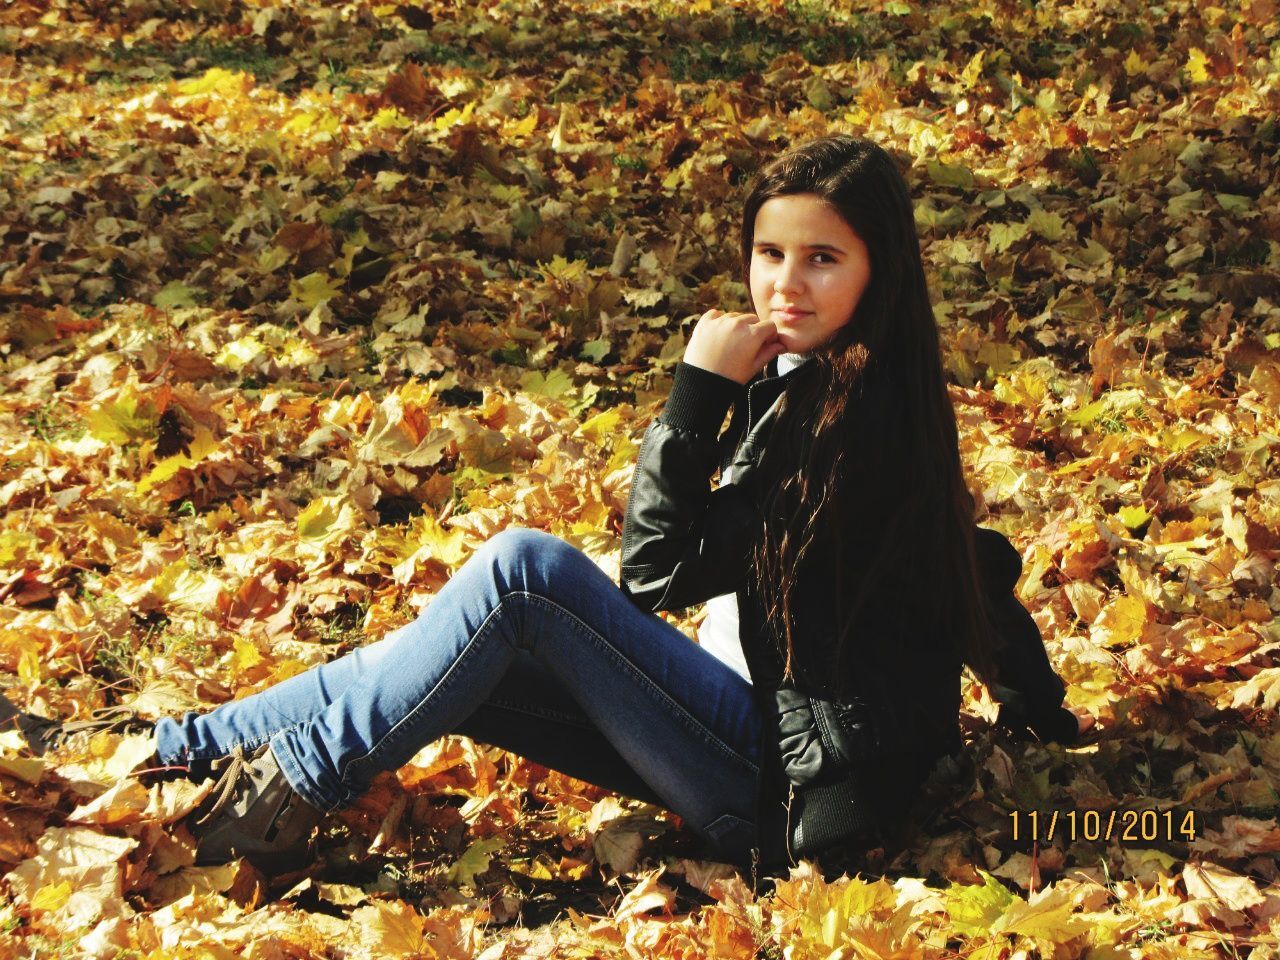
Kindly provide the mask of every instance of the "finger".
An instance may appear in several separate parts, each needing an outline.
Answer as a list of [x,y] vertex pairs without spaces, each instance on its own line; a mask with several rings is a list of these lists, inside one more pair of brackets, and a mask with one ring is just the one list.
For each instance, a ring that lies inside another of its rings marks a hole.
[[771,320],[757,317],[753,314],[750,314],[752,321],[749,326],[753,333],[766,336],[777,336],[777,326],[775,322]]
[[762,369],[773,359],[785,351],[785,348],[781,342],[777,340],[768,342],[761,346],[757,352],[754,362],[755,369],[758,370]]

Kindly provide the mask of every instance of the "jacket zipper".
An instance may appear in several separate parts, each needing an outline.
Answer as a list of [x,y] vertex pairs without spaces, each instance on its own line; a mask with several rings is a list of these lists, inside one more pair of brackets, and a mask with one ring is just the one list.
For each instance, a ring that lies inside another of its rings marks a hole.
[[792,844],[793,828],[792,819],[795,790],[794,784],[788,782],[788,794],[786,806],[787,810],[786,823],[785,845],[790,866],[795,867],[797,863]]

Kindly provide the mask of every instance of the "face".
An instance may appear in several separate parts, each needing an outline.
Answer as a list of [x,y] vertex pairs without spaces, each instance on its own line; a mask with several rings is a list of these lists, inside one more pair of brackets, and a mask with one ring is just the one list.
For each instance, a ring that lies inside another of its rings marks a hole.
[[870,262],[866,245],[830,204],[813,193],[771,197],[759,209],[755,219],[753,245],[750,263],[750,292],[758,317],[773,321],[787,353],[805,353],[828,340],[849,321],[870,279]]

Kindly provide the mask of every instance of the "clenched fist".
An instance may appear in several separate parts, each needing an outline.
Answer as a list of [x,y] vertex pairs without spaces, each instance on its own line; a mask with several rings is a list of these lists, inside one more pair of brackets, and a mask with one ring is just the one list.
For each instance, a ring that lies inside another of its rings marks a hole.
[[776,326],[772,321],[759,319],[755,313],[734,312],[729,314],[712,308],[701,316],[691,336],[683,357],[685,363],[722,375],[744,385],[772,359],[784,352],[785,348],[778,336]]

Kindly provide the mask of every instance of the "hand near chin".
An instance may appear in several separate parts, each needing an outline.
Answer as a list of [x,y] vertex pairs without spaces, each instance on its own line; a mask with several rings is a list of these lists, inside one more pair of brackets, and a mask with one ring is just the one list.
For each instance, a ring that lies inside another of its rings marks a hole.
[[772,321],[760,319],[755,313],[734,312],[728,313],[713,308],[701,316],[691,336],[683,357],[685,363],[719,374],[744,385],[774,358],[787,350],[778,336],[776,325]]

